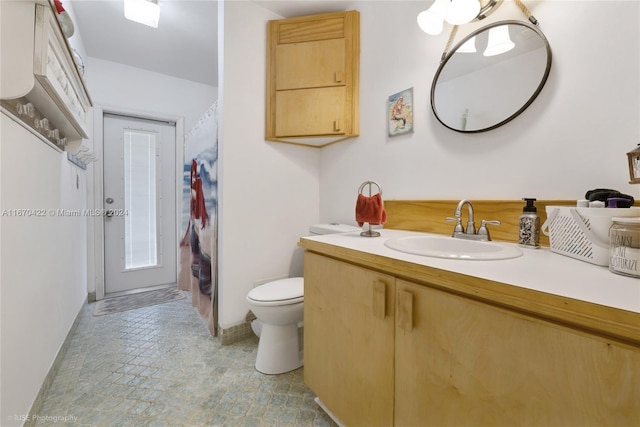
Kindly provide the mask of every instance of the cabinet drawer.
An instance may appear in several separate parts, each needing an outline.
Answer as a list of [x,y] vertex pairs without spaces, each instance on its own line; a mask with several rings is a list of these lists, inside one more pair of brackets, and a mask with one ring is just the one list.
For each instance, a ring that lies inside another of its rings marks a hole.
[[279,45],[276,48],[276,90],[280,90],[334,86],[345,86],[345,39],[335,39],[333,40],[317,41]]
[[335,135],[341,135],[345,133],[344,125],[345,109],[345,87],[339,86],[336,87],[293,90],[276,92],[276,108],[278,112],[275,123],[275,133],[277,137],[290,136]]

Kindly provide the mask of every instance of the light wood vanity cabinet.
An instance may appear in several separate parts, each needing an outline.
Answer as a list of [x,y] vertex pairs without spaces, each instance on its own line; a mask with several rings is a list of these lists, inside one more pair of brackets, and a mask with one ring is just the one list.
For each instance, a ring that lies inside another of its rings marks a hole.
[[[305,255],[305,382],[346,425],[445,426],[475,425],[483,426],[544,425],[616,426],[640,425],[640,345],[636,342],[621,341],[526,314],[520,311],[474,299],[429,283],[416,283],[307,251]],[[385,284],[385,317],[381,318],[375,286],[381,279]]]
[[394,329],[394,277],[311,253],[305,253],[304,358],[304,373],[305,381],[327,406],[347,425],[388,426],[393,425]]
[[321,146],[358,135],[359,49],[359,12],[349,11],[270,21],[268,25],[268,48],[266,134],[266,140],[295,143],[312,146]]

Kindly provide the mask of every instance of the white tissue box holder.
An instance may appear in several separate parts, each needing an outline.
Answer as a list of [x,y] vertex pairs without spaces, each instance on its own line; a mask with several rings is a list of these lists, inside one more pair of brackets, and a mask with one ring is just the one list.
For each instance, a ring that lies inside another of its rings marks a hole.
[[640,217],[640,208],[591,208],[564,206],[546,206],[547,219],[542,227],[542,232],[549,237],[551,251],[580,260],[601,266],[609,266],[609,229],[612,224],[612,217]]

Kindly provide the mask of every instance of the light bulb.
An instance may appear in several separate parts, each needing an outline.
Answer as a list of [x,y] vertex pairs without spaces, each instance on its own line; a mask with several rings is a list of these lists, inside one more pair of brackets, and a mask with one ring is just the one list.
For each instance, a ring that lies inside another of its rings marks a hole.
[[479,0],[452,0],[446,14],[445,19],[450,25],[461,25],[470,22],[477,17],[481,8]]
[[463,53],[473,53],[477,52],[476,47],[476,38],[477,37],[473,36],[463,44],[456,50],[456,52]]
[[443,21],[450,4],[450,0],[436,0],[429,9],[421,12],[417,17],[418,24],[422,31],[430,35],[437,35],[441,33],[443,29]]
[[501,54],[506,52],[514,48],[515,44],[511,40],[509,36],[509,31],[507,25],[503,25],[494,27],[489,30],[488,43],[487,47],[482,55],[487,56],[493,56]]
[[437,35],[441,33],[443,29],[443,23],[444,19],[440,18],[429,10],[426,10],[417,15],[417,22],[421,30],[426,33],[430,35]]

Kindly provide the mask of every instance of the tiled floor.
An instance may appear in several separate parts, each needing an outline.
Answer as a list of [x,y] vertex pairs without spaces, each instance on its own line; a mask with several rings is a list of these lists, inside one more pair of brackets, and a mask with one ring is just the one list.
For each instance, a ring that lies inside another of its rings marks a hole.
[[204,324],[190,303],[190,297],[179,301],[93,318],[93,304],[83,308],[78,326],[71,338],[71,344],[50,389],[44,397],[37,425],[128,426],[325,426],[336,425],[314,402],[314,395],[303,383],[303,368],[286,374],[271,376],[258,373],[254,367],[258,339],[252,338],[226,347],[210,336]]

